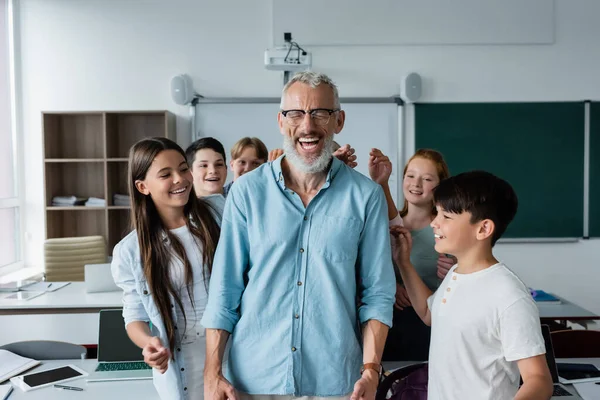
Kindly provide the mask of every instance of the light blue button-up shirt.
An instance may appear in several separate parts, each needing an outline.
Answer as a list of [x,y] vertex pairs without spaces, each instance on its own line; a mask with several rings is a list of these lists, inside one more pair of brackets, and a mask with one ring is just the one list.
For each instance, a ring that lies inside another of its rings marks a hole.
[[383,192],[379,185],[334,158],[323,186],[306,208],[297,194],[286,188],[281,169],[281,158],[239,178],[229,193],[225,208],[220,239],[215,257],[209,289],[209,301],[201,323],[206,327],[232,332],[228,364],[224,373],[237,390],[253,394],[311,396],[341,396],[351,393],[355,382],[359,379],[362,356],[361,324],[373,318],[391,327],[395,287],[395,280],[391,257],[387,210]]

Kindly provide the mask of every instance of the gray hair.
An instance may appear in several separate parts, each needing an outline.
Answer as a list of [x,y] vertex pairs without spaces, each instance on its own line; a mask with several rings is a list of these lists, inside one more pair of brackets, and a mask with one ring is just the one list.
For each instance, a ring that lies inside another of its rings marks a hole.
[[340,108],[340,105],[338,89],[335,83],[328,76],[324,74],[311,71],[303,71],[298,73],[297,73],[287,82],[282,91],[281,101],[280,108],[283,109],[283,101],[286,93],[290,86],[297,82],[305,84],[315,88],[321,84],[326,84],[332,89],[334,97],[334,108]]

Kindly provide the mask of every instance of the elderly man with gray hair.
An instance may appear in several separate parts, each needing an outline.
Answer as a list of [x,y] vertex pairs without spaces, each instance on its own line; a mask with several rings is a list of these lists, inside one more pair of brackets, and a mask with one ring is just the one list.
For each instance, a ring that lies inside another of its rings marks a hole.
[[[283,89],[278,121],[283,140],[284,155],[239,178],[229,194],[224,213],[220,240],[215,256],[209,290],[209,300],[201,322],[206,328],[205,400],[288,399],[299,396],[373,400],[381,371],[380,361],[388,330],[391,325],[395,290],[395,280],[391,257],[386,201],[381,187],[333,156],[333,138],[344,127],[345,113],[341,109],[336,85],[325,75],[312,72],[303,72],[294,76]],[[232,335],[227,363],[221,368],[228,339]]]

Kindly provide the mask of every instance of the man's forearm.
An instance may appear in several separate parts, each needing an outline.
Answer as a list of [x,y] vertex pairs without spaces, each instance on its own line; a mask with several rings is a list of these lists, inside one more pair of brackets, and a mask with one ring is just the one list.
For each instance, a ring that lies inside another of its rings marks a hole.
[[213,376],[222,374],[222,363],[227,341],[229,337],[230,333],[224,330],[214,329],[206,329],[206,356],[204,372],[205,376],[211,375]]
[[386,340],[389,328],[388,326],[376,320],[369,320],[363,327],[363,363],[374,363],[379,364],[381,363],[382,355]]
[[427,300],[433,292],[426,286],[418,274],[413,265],[409,263],[406,265],[398,265],[404,285],[406,289],[412,305],[415,311],[424,322],[425,322],[428,309]]

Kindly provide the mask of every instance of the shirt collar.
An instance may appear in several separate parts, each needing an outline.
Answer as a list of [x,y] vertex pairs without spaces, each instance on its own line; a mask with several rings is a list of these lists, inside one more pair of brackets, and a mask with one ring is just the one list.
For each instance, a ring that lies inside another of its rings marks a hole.
[[[272,161],[271,165],[273,176],[277,183],[282,189],[286,189],[284,177],[282,171],[281,165],[282,161],[285,156],[285,154]],[[330,164],[327,175],[325,184],[323,185],[323,189],[328,188],[333,180],[344,164],[344,163],[335,157],[332,157],[332,161]]]

